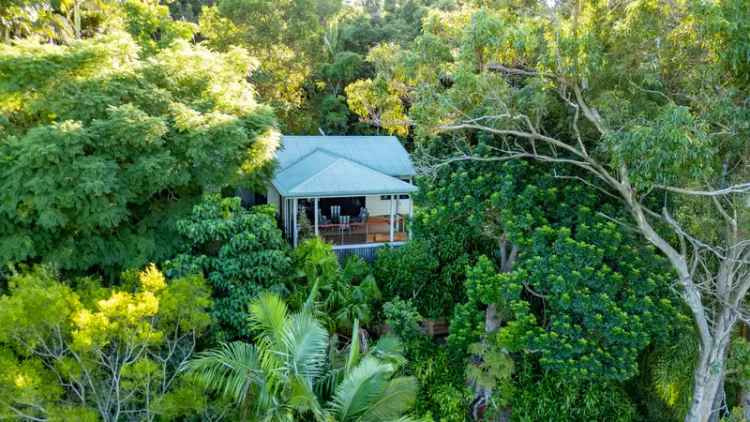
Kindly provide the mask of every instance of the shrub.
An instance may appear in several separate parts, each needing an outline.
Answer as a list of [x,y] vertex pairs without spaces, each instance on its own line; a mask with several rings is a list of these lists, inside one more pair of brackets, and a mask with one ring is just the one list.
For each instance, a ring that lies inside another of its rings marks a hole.
[[191,216],[178,222],[177,227],[186,240],[182,253],[168,263],[170,277],[194,273],[204,274],[212,286],[215,303],[212,313],[219,323],[220,329],[216,334],[220,339],[232,339],[251,335],[247,323],[248,314],[247,305],[263,289],[284,291],[284,283],[292,272],[288,246],[276,224],[273,208],[265,206],[255,207],[251,210],[242,209],[239,198],[222,198],[215,196],[208,196],[199,204],[194,207]]
[[399,297],[403,299],[412,299],[419,312],[428,317],[438,317],[446,315],[453,306],[453,296],[447,293],[453,290],[440,285],[439,268],[439,263],[436,257],[432,254],[428,243],[418,240],[414,240],[399,248],[384,248],[379,251],[374,264],[374,273],[378,283],[386,297]]

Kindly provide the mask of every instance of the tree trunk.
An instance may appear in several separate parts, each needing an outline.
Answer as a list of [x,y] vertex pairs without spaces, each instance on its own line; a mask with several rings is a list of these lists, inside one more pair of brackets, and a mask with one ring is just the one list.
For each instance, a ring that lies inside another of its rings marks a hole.
[[[474,387],[475,397],[471,405],[471,415],[474,420],[481,420],[485,418],[485,411],[490,402],[493,390],[475,383]],[[518,249],[514,244],[508,252],[509,241],[508,243],[504,236],[500,241],[499,246],[500,272],[506,273],[512,271],[516,259],[518,254]],[[489,335],[497,331],[502,325],[502,320],[498,312],[496,304],[489,304],[485,313],[485,334],[481,341],[485,343]],[[510,420],[510,410],[506,409],[500,411],[493,421],[498,422],[505,422]]]
[[709,422],[713,414],[719,410],[714,404],[717,395],[721,389],[723,382],[727,355],[729,348],[729,335],[725,335],[723,339],[719,339],[707,347],[701,347],[698,365],[694,371],[693,392],[692,400],[689,411],[684,422]]
[[[738,403],[742,410],[742,414],[745,421],[750,421],[750,380],[744,379],[741,382],[741,387],[737,397]],[[748,334],[748,328],[747,324],[743,322],[740,328],[740,335],[744,340],[749,340]]]
[[745,420],[750,421],[750,391],[747,387],[743,387],[740,393],[740,405],[742,406],[742,410],[743,416]]
[[81,0],[74,0],[74,30],[76,40],[81,38],[81,25],[80,6],[79,1]]

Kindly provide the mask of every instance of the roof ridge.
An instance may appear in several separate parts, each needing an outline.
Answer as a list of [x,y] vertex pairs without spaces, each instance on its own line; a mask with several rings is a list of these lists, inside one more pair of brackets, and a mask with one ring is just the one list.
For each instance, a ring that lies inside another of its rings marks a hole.
[[343,159],[362,166],[367,168],[373,171],[383,174],[387,176],[396,178],[395,176],[388,174],[358,160],[347,157],[335,152],[329,150],[323,147],[316,147],[316,150],[320,150],[340,159]]
[[[413,184],[402,180],[398,178],[384,173],[378,170],[349,159],[345,157],[340,157],[322,169],[289,189],[288,190],[290,193],[299,188],[310,183],[313,179],[332,167],[339,162],[344,161],[360,167],[364,169],[375,173],[388,179],[391,179],[401,185],[409,186],[415,188]],[[390,192],[394,194],[399,192]]]
[[[342,157],[338,157],[333,161],[319,170],[309,176],[287,190],[291,191],[303,184],[307,181],[317,176],[337,163],[342,160],[346,160],[346,158]],[[293,166],[291,166],[287,168],[291,168]],[[352,160],[348,160],[346,161],[350,161]]]

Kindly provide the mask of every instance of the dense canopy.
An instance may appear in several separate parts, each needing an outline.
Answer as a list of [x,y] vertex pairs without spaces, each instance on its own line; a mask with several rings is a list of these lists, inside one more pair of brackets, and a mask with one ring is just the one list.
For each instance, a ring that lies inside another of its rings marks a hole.
[[[0,3],[0,419],[37,421],[60,420],[571,421],[750,421],[750,238],[747,231],[750,215],[750,1],[736,0],[8,0]],[[294,249],[283,232],[277,203],[265,204],[269,185],[290,196],[381,194],[375,185],[390,184],[415,203],[404,223],[409,241],[379,248],[369,262],[317,237],[306,213],[299,214],[302,230]]]

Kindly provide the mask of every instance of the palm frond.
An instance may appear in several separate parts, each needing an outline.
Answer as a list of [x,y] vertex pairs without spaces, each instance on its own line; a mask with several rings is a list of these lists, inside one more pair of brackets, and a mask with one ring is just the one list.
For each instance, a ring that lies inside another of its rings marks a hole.
[[317,420],[325,420],[323,409],[311,385],[308,380],[298,376],[290,378],[289,385],[289,389],[290,393],[288,401],[288,405],[300,414],[304,414],[310,412],[314,415]]
[[372,357],[367,356],[350,372],[336,390],[331,406],[331,410],[339,422],[353,421],[366,413],[372,404],[378,401],[379,397],[386,391],[388,384],[387,378],[393,373],[394,369],[392,365],[383,363]]
[[240,403],[245,401],[254,386],[263,386],[265,382],[264,376],[258,365],[257,352],[254,346],[241,342],[223,343],[219,348],[199,353],[196,358],[187,363],[187,370],[195,376],[198,381],[204,384],[207,389],[221,393],[225,397]]
[[387,334],[381,337],[369,353],[371,355],[378,358],[380,360],[391,364],[398,368],[404,365],[407,361],[403,354],[403,346],[401,341],[397,336]]
[[250,313],[250,324],[252,328],[259,331],[260,337],[271,339],[271,341],[278,341],[285,325],[287,319],[288,313],[287,305],[281,297],[274,293],[268,292],[264,292],[251,302],[249,309]]
[[283,359],[285,370],[291,375],[298,375],[311,381],[311,386],[324,372],[327,356],[329,338],[328,333],[322,325],[311,315],[303,313],[290,316],[281,333],[280,349],[276,351]]
[[345,368],[346,373],[350,372],[360,360],[360,353],[361,347],[360,343],[359,326],[359,321],[355,318],[352,330],[351,344],[350,344],[348,356]]
[[360,420],[363,422],[377,422],[399,418],[413,407],[415,403],[418,391],[418,383],[415,377],[399,377],[391,380],[388,384],[385,390],[375,402],[370,405],[367,411]]
[[302,312],[306,312],[312,314],[314,313],[316,306],[316,300],[318,295],[319,289],[319,281],[316,279],[311,288],[308,296],[302,308]]

